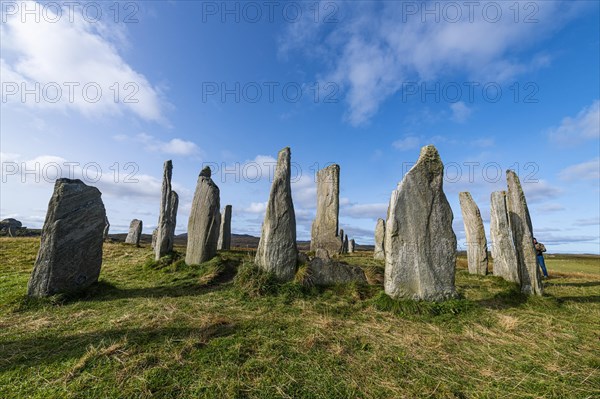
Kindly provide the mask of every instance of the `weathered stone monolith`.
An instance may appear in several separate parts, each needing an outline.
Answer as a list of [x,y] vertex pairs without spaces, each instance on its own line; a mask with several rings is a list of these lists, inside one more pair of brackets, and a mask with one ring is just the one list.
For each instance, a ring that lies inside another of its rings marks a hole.
[[102,256],[103,234],[106,215],[100,192],[97,188],[88,186],[81,181],[62,178],[56,181],[53,194],[50,200],[41,236],[41,243],[30,280],[28,284],[28,296],[43,297],[59,293],[65,293],[77,291],[87,287],[98,281],[102,262]]
[[16,237],[17,233],[17,230],[21,228],[23,223],[13,218],[8,218],[1,221],[0,222],[0,228],[1,230],[5,230],[8,236],[11,237]]
[[187,246],[185,262],[188,264],[199,264],[208,261],[216,255],[221,220],[220,209],[220,190],[211,178],[211,169],[207,166],[201,172],[198,179],[189,218]]
[[353,239],[352,238],[349,242],[348,249],[348,253],[354,253],[355,251],[355,240]]
[[337,262],[331,259],[327,259],[315,257],[308,266],[308,273],[311,284],[318,285],[328,285],[350,283],[354,283],[367,284],[368,281],[364,272],[360,267]]
[[310,250],[316,252],[320,249],[319,253],[323,255],[325,250],[329,256],[340,253],[340,237],[338,237],[339,197],[339,181],[340,167],[336,163],[320,170],[317,174],[317,208],[315,220],[312,225]]
[[176,217],[179,199],[177,193],[171,189],[172,167],[172,161],[168,160],[164,164],[163,179],[162,183],[161,198],[159,216],[155,246],[155,260],[159,259],[173,250],[174,239],[174,235],[176,224]]
[[374,255],[374,259],[385,260],[385,251],[384,247],[385,237],[385,219],[378,218],[375,230],[375,242]]
[[287,146],[279,152],[273,181],[262,228],[261,235],[255,259],[255,263],[264,270],[274,273],[280,280],[290,280],[294,278],[297,266],[296,223],[291,191],[291,167],[290,163],[291,151]]
[[142,234],[143,222],[137,219],[133,219],[130,224],[129,230],[124,243],[134,244],[139,247],[140,239]]
[[513,235],[519,268],[519,275],[522,292],[528,294],[542,295],[543,291],[541,279],[537,264],[536,253],[533,242],[533,230],[530,216],[526,200],[518,177],[515,172],[508,169],[506,173],[508,190],[507,193],[507,205],[510,223]]
[[155,228],[152,233],[152,241],[151,245],[152,249],[155,249],[157,236],[158,230],[159,229]]
[[347,234],[344,235],[343,248],[342,253],[347,254],[348,252],[349,243]]
[[443,175],[444,167],[437,150],[434,146],[429,145],[422,148],[417,162],[410,170],[392,193],[386,222],[385,247],[385,273],[384,282],[385,292],[392,297],[402,297],[420,300],[442,300],[456,296],[455,285],[456,237],[452,227],[453,214],[443,190]]
[[518,267],[518,263],[514,241],[509,219],[506,201],[506,191],[498,191],[491,194],[491,202],[490,237],[492,245],[493,269],[493,275],[499,276],[508,281],[520,283]]
[[103,232],[103,240],[107,241],[106,240],[110,237],[108,237],[109,233],[110,225],[108,218],[106,216],[105,221],[105,226]]
[[219,250],[230,250],[231,244],[231,225],[232,205],[226,205],[221,219],[219,238],[217,248]]
[[469,192],[459,192],[459,199],[465,230],[467,245],[467,249],[468,269],[471,274],[487,275],[488,271],[488,265],[487,242],[483,222],[480,211]]
[[338,252],[340,254],[344,252],[344,240],[345,234],[343,229],[339,229],[338,242],[339,249]]

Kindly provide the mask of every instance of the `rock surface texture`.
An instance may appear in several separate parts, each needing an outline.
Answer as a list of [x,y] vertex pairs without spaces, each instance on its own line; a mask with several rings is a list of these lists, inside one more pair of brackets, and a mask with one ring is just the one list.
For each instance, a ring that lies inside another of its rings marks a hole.
[[43,297],[59,293],[73,292],[85,288],[98,281],[102,262],[102,256],[103,234],[106,214],[100,192],[97,188],[88,186],[81,181],[62,178],[56,181],[53,194],[50,200],[41,236],[41,243],[28,286],[28,296]]
[[217,250],[230,250],[231,246],[231,226],[232,206],[227,204],[222,215]]
[[140,242],[142,231],[143,225],[142,221],[137,219],[133,219],[130,224],[129,230],[124,243],[134,244],[138,247]]
[[543,291],[541,280],[541,276],[538,269],[537,262],[536,253],[533,242],[533,231],[532,224],[525,197],[520,182],[519,178],[514,171],[508,170],[506,173],[508,190],[507,193],[507,205],[510,223],[513,235],[519,269],[519,276],[522,292],[531,295],[542,295]]
[[469,192],[459,192],[459,199],[465,230],[467,245],[467,249],[468,269],[471,274],[487,275],[488,271],[488,263],[487,242],[483,222],[480,211]]
[[518,263],[515,246],[507,209],[506,191],[498,191],[491,194],[490,238],[492,243],[493,271],[494,275],[499,276],[508,281],[520,283],[518,267]]
[[391,196],[386,224],[385,245],[385,269],[384,284],[385,292],[392,297],[401,297],[419,300],[442,300],[455,297],[456,293],[455,288],[456,237],[452,227],[453,214],[443,190],[443,177],[444,167],[437,150],[434,146],[430,145],[422,148],[417,162],[405,176]]
[[365,273],[360,267],[336,262],[332,260],[315,257],[310,263],[308,272],[310,281],[313,285],[328,285],[350,283],[354,282],[363,284],[367,284],[367,279]]
[[169,160],[164,163],[163,177],[161,193],[161,198],[157,231],[154,248],[156,261],[173,250],[174,239],[174,235],[176,224],[176,218],[179,198],[176,192],[172,190],[171,186],[172,170],[172,161]]
[[355,251],[355,240],[353,239],[352,238],[349,242],[348,249],[348,253],[354,253]]
[[291,191],[291,150],[287,147],[279,152],[273,181],[270,193],[255,260],[256,265],[266,271],[274,273],[278,278],[285,281],[293,279],[296,271],[298,254],[296,242],[296,223]]
[[[339,199],[339,183],[340,167],[336,163],[320,170],[317,174],[317,207],[316,216],[311,229],[311,240],[310,247],[311,251],[324,250],[329,256],[340,253],[340,239],[338,235]],[[323,254],[323,251],[318,252]]]
[[384,247],[385,237],[385,220],[380,218],[377,222],[375,230],[375,242],[374,255],[374,259],[385,260],[385,251]]
[[188,234],[186,255],[185,262],[188,264],[199,264],[208,261],[216,255],[221,221],[220,208],[220,190],[211,178],[211,171],[209,167],[205,167],[199,175],[190,213],[188,225]]

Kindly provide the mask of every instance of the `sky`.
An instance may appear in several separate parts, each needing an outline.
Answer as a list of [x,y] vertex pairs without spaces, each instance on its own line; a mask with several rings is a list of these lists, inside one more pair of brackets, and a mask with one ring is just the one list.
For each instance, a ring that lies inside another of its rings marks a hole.
[[340,164],[340,226],[359,244],[372,244],[376,219],[385,218],[391,193],[417,159],[422,145],[435,144],[445,165],[444,191],[452,207],[459,250],[467,248],[457,193],[469,190],[480,208],[489,240],[490,193],[506,188],[505,170],[514,169],[521,178],[536,236],[553,253],[600,253],[600,7],[597,1],[450,2],[446,1],[259,2],[245,1],[50,2],[2,1],[0,79],[2,87],[0,110],[0,144],[2,171],[0,218],[14,217],[30,228],[42,227],[56,177],[77,178],[100,189],[113,233],[126,232],[132,218],[144,220],[143,233],[150,234],[157,225],[163,162],[173,159],[173,186],[180,196],[176,233],[185,233],[198,173],[207,164],[213,168],[213,179],[220,188],[221,207],[233,205],[232,232],[259,236],[277,152],[288,145],[292,152],[292,190],[299,240],[308,240],[316,204],[315,172],[332,163]]

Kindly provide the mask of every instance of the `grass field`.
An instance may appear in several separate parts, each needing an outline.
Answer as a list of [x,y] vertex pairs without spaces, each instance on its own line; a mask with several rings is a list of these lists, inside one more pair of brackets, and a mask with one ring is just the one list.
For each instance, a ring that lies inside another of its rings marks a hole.
[[[459,258],[456,283],[461,299],[440,303],[393,301],[383,294],[381,286],[337,286],[326,288],[303,287],[296,283],[279,284],[252,268],[250,252],[229,251],[202,265],[189,266],[180,261],[164,267],[152,261],[152,250],[118,243],[105,244],[103,267],[99,283],[84,294],[33,300],[24,295],[39,244],[39,238],[1,238],[0,243],[0,398],[409,398],[600,398],[600,258],[596,256],[551,256],[546,260],[552,278],[545,281],[545,296],[527,298],[514,285],[492,276],[471,276],[465,271],[466,259]],[[382,264],[366,252],[344,256],[346,262],[363,266],[374,279],[381,275]]]

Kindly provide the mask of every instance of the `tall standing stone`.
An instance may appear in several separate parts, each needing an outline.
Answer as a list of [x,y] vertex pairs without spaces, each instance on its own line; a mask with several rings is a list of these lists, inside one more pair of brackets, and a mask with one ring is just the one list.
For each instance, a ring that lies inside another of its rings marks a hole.
[[177,193],[171,189],[172,167],[172,161],[168,160],[164,164],[163,179],[162,184],[160,208],[156,239],[154,248],[155,252],[155,260],[159,259],[173,250],[174,239],[176,223],[176,217],[179,199]]
[[537,264],[536,253],[533,242],[533,230],[531,220],[526,201],[519,179],[515,172],[508,169],[506,173],[508,190],[507,193],[507,203],[509,218],[516,250],[519,269],[519,274],[522,292],[528,294],[542,295],[543,291],[540,275]]
[[107,217],[105,217],[105,226],[103,232],[103,240],[107,241],[109,233],[110,225],[109,221]]
[[338,246],[339,248],[338,253],[340,253],[340,254],[344,252],[344,240],[345,234],[343,229],[339,229]]
[[220,209],[220,190],[211,178],[211,168],[205,167],[199,175],[191,209],[188,226],[188,236],[185,262],[188,264],[199,264],[209,260],[216,255],[221,220]]
[[517,256],[512,232],[509,219],[506,200],[506,191],[499,191],[491,193],[491,203],[490,238],[492,243],[493,271],[494,275],[499,276],[508,281],[520,283]]
[[232,206],[227,204],[222,215],[220,229],[219,238],[217,248],[219,250],[230,250],[231,244],[231,224]]
[[56,181],[53,194],[50,200],[41,236],[41,243],[30,280],[28,284],[28,296],[43,297],[59,293],[72,292],[85,288],[98,281],[102,262],[102,249],[106,215],[100,192],[97,188],[88,186],[81,181],[62,178]]
[[152,249],[155,249],[156,245],[157,236],[158,232],[158,230],[159,229],[155,228],[152,233],[152,238],[151,245]]
[[352,239],[349,241],[348,252],[349,253],[354,253],[355,251],[355,241],[356,240]]
[[326,251],[329,256],[340,253],[340,237],[338,237],[339,197],[339,183],[340,167],[336,163],[320,170],[317,174],[317,207],[316,216],[311,229],[311,240],[310,249],[315,252],[320,249],[319,253]]
[[374,255],[374,259],[385,260],[385,251],[384,247],[385,235],[385,219],[378,218],[375,230],[375,242]]
[[130,224],[129,230],[124,243],[134,244],[139,247],[139,245],[142,233],[143,223],[142,221],[137,219],[133,219]]
[[453,213],[443,190],[443,175],[444,167],[435,146],[429,145],[422,148],[417,162],[405,176],[391,196],[386,224],[385,245],[385,271],[384,282],[385,292],[392,297],[402,297],[423,300],[442,300],[455,296],[456,237],[452,228]]
[[344,235],[343,246],[342,253],[346,254],[347,253],[348,253],[349,242],[348,239],[348,234]]
[[291,191],[291,150],[287,147],[279,152],[276,168],[268,202],[260,239],[255,259],[255,263],[264,270],[274,273],[280,280],[290,280],[294,278],[297,266],[296,223]]
[[469,192],[459,192],[459,198],[467,242],[467,251],[468,267],[469,273],[473,274],[486,275],[488,272],[488,265],[487,242],[483,222],[480,211]]

